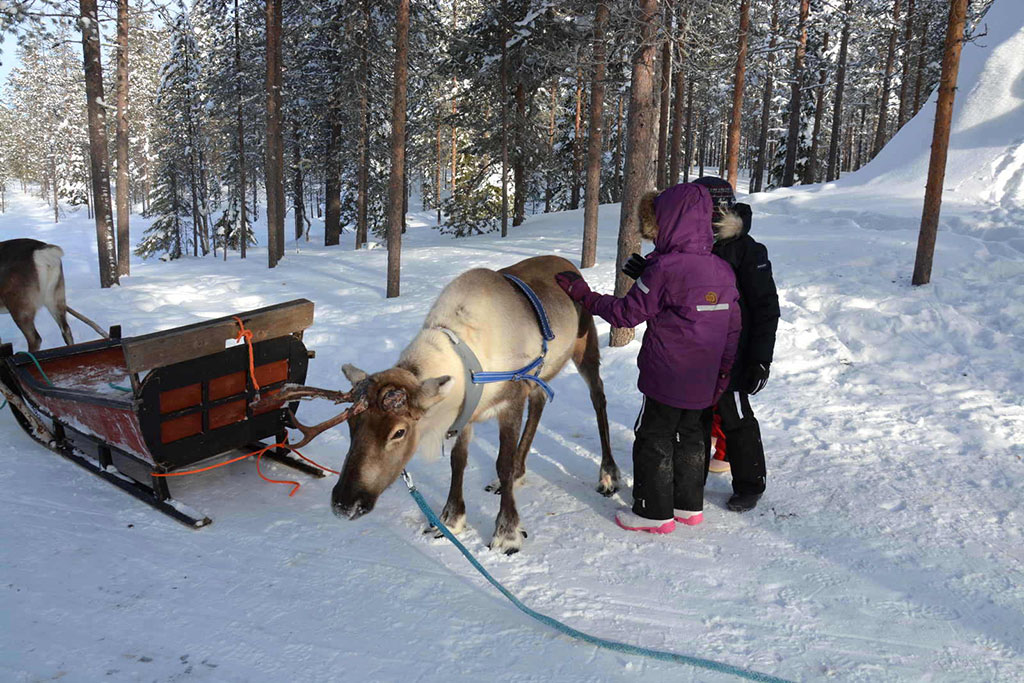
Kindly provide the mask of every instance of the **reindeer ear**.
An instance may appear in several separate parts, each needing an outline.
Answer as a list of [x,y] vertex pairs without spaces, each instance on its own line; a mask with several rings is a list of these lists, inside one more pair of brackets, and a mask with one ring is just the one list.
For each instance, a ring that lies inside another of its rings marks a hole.
[[442,400],[452,389],[454,385],[449,374],[426,380],[422,383],[418,392],[416,403],[422,409],[426,409]]
[[346,364],[342,366],[342,371],[348,380],[354,385],[368,378],[367,373],[351,364]]

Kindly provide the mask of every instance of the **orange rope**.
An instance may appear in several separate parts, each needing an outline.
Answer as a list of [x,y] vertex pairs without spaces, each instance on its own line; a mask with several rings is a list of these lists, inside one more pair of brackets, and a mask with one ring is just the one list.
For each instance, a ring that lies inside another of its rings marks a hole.
[[[270,483],[291,484],[293,487],[288,497],[294,495],[301,486],[298,482],[290,480],[276,480],[265,477],[260,468],[260,462],[263,454],[269,450],[276,448],[285,448],[294,453],[304,460],[324,471],[334,474],[340,474],[339,472],[324,466],[307,457],[286,443],[275,443],[254,451],[218,464],[192,470],[166,473],[151,473],[152,477],[169,477],[184,476],[204,472],[231,464],[255,455],[257,473],[265,481]],[[240,329],[235,341],[245,340],[248,346],[249,358],[249,369],[253,385],[258,393],[260,387],[256,379],[252,341],[253,335],[252,331],[247,329],[240,317],[232,316],[238,324]]]
[[225,466],[252,456],[256,456],[256,467],[258,475],[265,481],[269,483],[290,484],[294,487],[289,493],[289,497],[295,494],[302,485],[298,482],[290,480],[276,480],[265,477],[260,468],[260,461],[263,454],[269,450],[276,448],[285,448],[294,453],[304,460],[325,471],[334,474],[340,474],[339,472],[324,466],[305,456],[286,443],[275,443],[254,451],[218,464],[192,470],[166,473],[151,473],[152,477],[171,477],[191,475]]
[[239,326],[240,330],[234,341],[245,340],[248,346],[249,360],[249,368],[250,374],[254,388],[257,392],[261,389],[256,378],[254,363],[254,357],[252,341],[253,337],[253,332],[247,329],[241,319],[237,316],[232,316]]

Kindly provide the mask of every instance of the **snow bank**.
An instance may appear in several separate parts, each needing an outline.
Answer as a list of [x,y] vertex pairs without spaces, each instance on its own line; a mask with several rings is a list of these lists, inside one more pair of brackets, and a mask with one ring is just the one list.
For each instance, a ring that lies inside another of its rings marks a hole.
[[[951,132],[951,143],[947,166],[944,202],[983,202],[1024,208],[1024,4],[1017,0],[997,0],[983,19],[980,33],[988,33],[963,46]],[[841,181],[840,185],[857,185],[889,194],[895,192],[923,195],[927,174],[937,95],[936,91],[919,113],[899,131],[873,161]]]

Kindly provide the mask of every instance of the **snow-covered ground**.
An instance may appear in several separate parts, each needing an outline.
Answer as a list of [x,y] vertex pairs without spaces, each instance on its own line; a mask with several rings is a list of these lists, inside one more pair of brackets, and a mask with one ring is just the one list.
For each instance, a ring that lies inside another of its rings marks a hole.
[[[1024,587],[1021,492],[1024,481],[1024,255],[1003,245],[945,231],[940,235],[933,286],[909,286],[915,240],[914,222],[878,213],[829,213],[827,203],[793,194],[786,200],[757,202],[755,231],[771,250],[784,313],[772,379],[756,400],[769,462],[769,490],[754,513],[726,512],[729,477],[711,475],[705,525],[657,538],[623,532],[610,519],[629,493],[608,501],[593,491],[600,448],[586,389],[570,371],[555,381],[556,399],[543,418],[518,504],[530,536],[521,554],[509,558],[486,550],[499,500],[481,489],[492,478],[497,435],[493,424],[478,429],[467,472],[468,545],[494,574],[531,606],[599,636],[715,659],[793,679],[1018,680],[1024,673]],[[385,493],[373,513],[355,522],[340,522],[327,509],[333,480],[305,481],[297,496],[260,480],[249,462],[172,482],[175,496],[215,518],[211,528],[191,532],[29,441],[6,411],[0,416],[3,636],[0,671],[6,680],[312,680],[717,680],[711,672],[619,655],[569,641],[522,616],[484,583],[447,542],[422,535],[423,519],[400,483]],[[0,225],[0,236],[32,235],[64,245],[71,304],[94,319],[139,334],[302,296],[316,301],[316,321],[304,341],[319,353],[309,368],[310,383],[347,387],[338,370],[344,361],[375,371],[393,363],[439,290],[456,273],[473,266],[499,267],[535,254],[557,253],[576,258],[582,212],[534,217],[504,241],[494,235],[451,242],[421,224],[430,218],[417,215],[405,240],[403,297],[383,298],[385,249],[357,252],[292,243],[281,266],[269,272],[260,248],[247,260],[136,261],[122,287],[98,291],[92,225],[81,214],[56,227],[36,199],[16,194]],[[630,483],[632,426],[638,406],[634,344],[602,351],[615,453]],[[618,206],[601,210],[600,265],[586,275],[597,289],[610,290]],[[448,466],[416,457],[410,468],[427,500],[439,508],[447,491]],[[321,435],[306,454],[337,468],[347,447],[347,429]],[[9,317],[2,317],[0,336],[25,345]],[[48,345],[60,338],[44,312],[38,325]],[[329,414],[329,406],[308,405],[306,417]],[[91,334],[75,320],[79,340]]]
[[[513,558],[487,551],[499,499],[482,489],[493,478],[497,433],[493,423],[477,429],[466,475],[468,525],[464,540],[492,573],[530,606],[598,636],[713,659],[795,680],[1015,681],[1024,679],[1024,240],[1020,127],[1024,65],[994,70],[1023,37],[1024,7],[1002,0],[991,10],[986,45],[966,45],[951,170],[954,191],[944,209],[931,286],[910,287],[923,181],[916,159],[933,114],[927,108],[901,132],[873,165],[837,183],[752,197],[755,235],[770,247],[783,315],[771,381],[754,400],[768,456],[768,491],[755,511],[741,515],[725,511],[729,476],[710,476],[705,524],[661,538],[623,532],[612,523],[613,510],[629,501],[629,487],[610,501],[594,493],[600,447],[586,389],[571,369],[552,383],[558,395],[542,419],[518,503],[530,539]],[[250,461],[171,482],[174,495],[216,520],[208,529],[190,531],[28,440],[6,410],[0,416],[0,615],[0,680],[311,681],[344,680],[707,681],[727,678],[709,671],[621,655],[569,640],[526,618],[485,583],[447,541],[422,535],[423,519],[400,482],[384,493],[373,513],[355,522],[341,522],[328,511],[332,480],[307,480],[298,494],[260,481]],[[385,249],[351,252],[351,232],[340,249],[310,245],[291,243],[280,267],[268,272],[261,248],[247,260],[136,261],[120,288],[98,290],[93,226],[80,214],[54,226],[44,205],[15,192],[0,223],[0,239],[28,235],[63,245],[71,305],[104,325],[122,323],[126,335],[145,333],[303,296],[316,301],[316,321],[304,341],[318,353],[309,370],[310,384],[343,387],[342,362],[377,371],[393,363],[445,282],[471,266],[501,267],[537,253],[578,257],[583,212],[535,216],[504,240],[492,235],[452,242],[429,228],[429,214],[415,214],[404,244],[402,298],[384,299]],[[606,348],[608,325],[599,324],[614,451],[629,485],[638,341],[620,349]],[[600,215],[599,265],[585,274],[596,290],[611,291],[618,206],[604,206]],[[448,464],[416,457],[409,468],[428,501],[437,509],[447,493]],[[345,428],[322,434],[306,455],[337,468],[348,445]],[[43,312],[37,320],[47,346],[59,343],[57,328]],[[9,316],[0,316],[0,337],[26,347]],[[305,405],[307,419],[330,415],[331,406]],[[985,139],[970,137],[964,112],[969,112]],[[71,322],[78,339],[91,338],[86,326]]]

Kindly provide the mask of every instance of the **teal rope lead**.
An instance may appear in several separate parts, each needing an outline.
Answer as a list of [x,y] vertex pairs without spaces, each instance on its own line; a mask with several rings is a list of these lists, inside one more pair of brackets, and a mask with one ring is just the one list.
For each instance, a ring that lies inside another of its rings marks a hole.
[[603,648],[628,654],[692,666],[735,676],[742,679],[772,683],[791,683],[784,679],[703,658],[650,649],[597,637],[575,629],[549,616],[540,613],[528,607],[492,576],[440,520],[413,484],[411,476],[403,470],[402,474],[411,495],[430,523],[452,542],[478,572],[521,611],[536,620],[572,638]]
[[52,382],[43,370],[37,358],[30,352],[23,351],[19,353],[29,356],[28,357],[32,360],[42,377],[47,383],[48,385],[53,386]]

